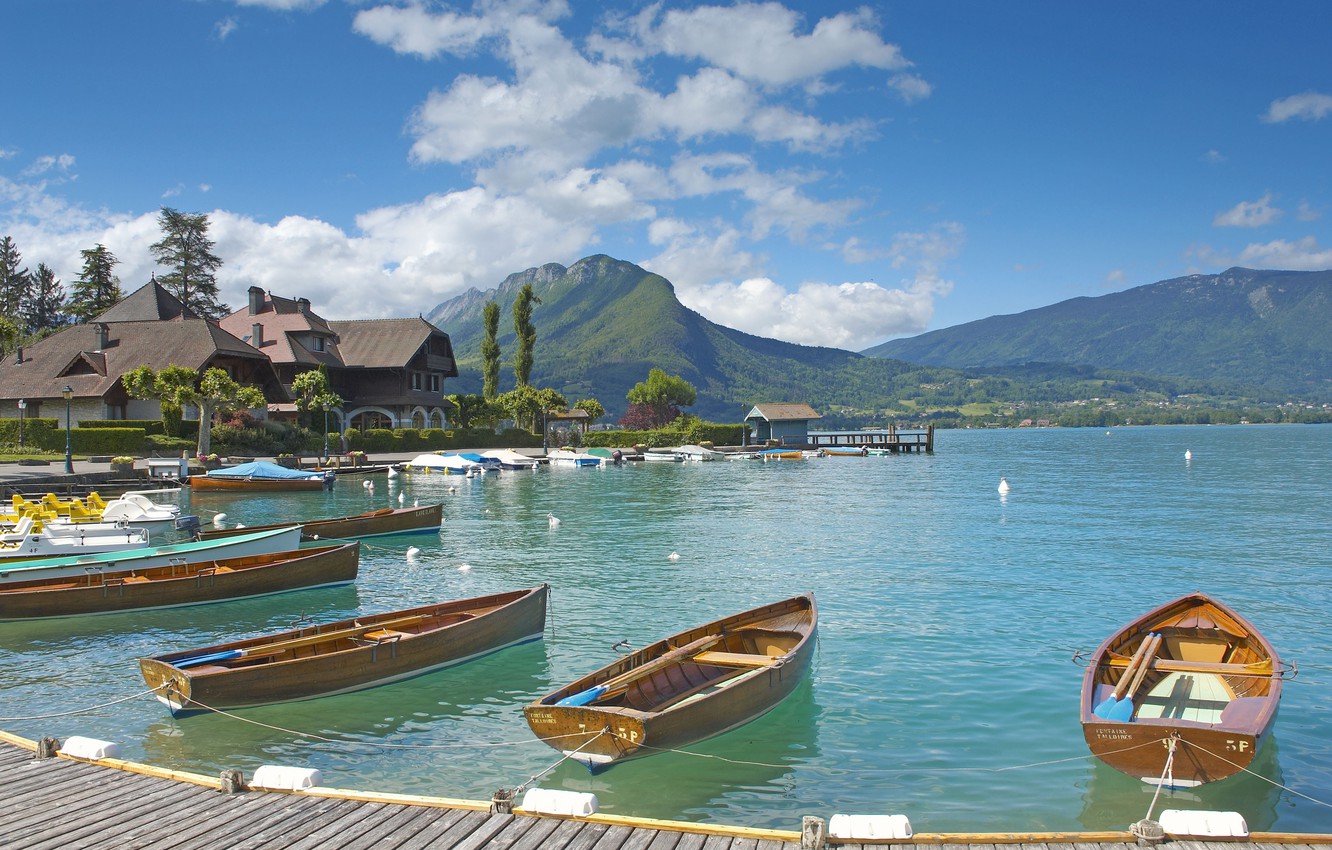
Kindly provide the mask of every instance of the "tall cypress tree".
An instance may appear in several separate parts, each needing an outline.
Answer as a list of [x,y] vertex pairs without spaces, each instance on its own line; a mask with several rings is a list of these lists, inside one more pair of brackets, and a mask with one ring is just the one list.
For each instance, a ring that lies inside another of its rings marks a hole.
[[534,351],[537,334],[532,323],[533,304],[541,304],[540,300],[535,294],[530,283],[525,283],[513,304],[514,325],[517,338],[514,359],[514,372],[518,387],[527,386],[534,360]]
[[22,314],[23,304],[27,301],[31,278],[27,269],[22,268],[22,257],[13,239],[7,235],[0,239],[0,317],[7,319],[17,327],[23,324]]
[[205,214],[187,214],[163,206],[158,220],[164,237],[149,247],[158,264],[169,269],[166,274],[159,276],[157,280],[191,310],[206,318],[220,319],[229,312],[229,308],[218,300],[219,292],[215,274],[223,261],[212,252],[215,243],[208,238],[209,221]]
[[484,334],[480,349],[482,358],[483,386],[483,395],[486,400],[493,401],[498,395],[501,350],[497,339],[500,314],[499,304],[492,300],[485,304],[483,310],[483,322]]
[[119,260],[99,242],[94,248],[81,250],[84,261],[80,276],[73,284],[67,312],[76,322],[86,322],[115,305],[123,296],[118,278],[112,272]]

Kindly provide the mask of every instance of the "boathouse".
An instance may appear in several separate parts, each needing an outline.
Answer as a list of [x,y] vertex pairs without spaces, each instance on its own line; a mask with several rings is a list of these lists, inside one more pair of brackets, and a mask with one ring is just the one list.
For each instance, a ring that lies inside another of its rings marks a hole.
[[806,442],[810,423],[823,418],[806,403],[766,403],[754,406],[745,418],[746,434],[750,442],[757,445],[771,442],[781,444],[800,444]]

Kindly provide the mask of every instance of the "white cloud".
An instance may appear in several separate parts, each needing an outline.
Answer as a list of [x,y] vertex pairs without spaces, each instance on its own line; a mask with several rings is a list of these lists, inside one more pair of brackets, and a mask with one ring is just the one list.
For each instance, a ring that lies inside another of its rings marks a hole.
[[1250,244],[1243,249],[1235,262],[1226,265],[1238,265],[1251,268],[1259,268],[1312,271],[1332,268],[1332,248],[1321,248],[1314,236],[1308,236],[1294,241],[1279,240],[1258,244]]
[[471,52],[481,40],[497,34],[499,30],[494,22],[484,17],[462,15],[452,12],[433,14],[421,5],[380,6],[358,12],[353,21],[353,30],[377,43],[389,47],[398,53],[433,58],[444,52],[463,55]]
[[820,19],[808,34],[800,34],[801,20],[796,12],[776,3],[742,3],[731,6],[703,6],[688,10],[669,10],[651,31],[643,34],[645,42],[655,43],[667,54],[701,60],[763,84],[780,86],[808,80],[852,65],[896,71],[909,65],[897,47],[886,43],[871,29],[876,22],[868,8]]
[[1320,120],[1332,113],[1332,95],[1313,92],[1309,92],[1272,101],[1263,120],[1269,123],[1280,123],[1295,119],[1314,121]]
[[1322,210],[1314,207],[1308,201],[1303,201],[1298,205],[1297,215],[1297,219],[1304,222],[1315,221],[1321,219],[1323,214]]
[[323,5],[328,0],[232,0],[238,5],[265,8],[276,11],[307,11],[316,9]]
[[1253,202],[1241,202],[1231,209],[1216,215],[1213,221],[1214,226],[1242,227],[1251,228],[1267,225],[1277,220],[1282,214],[1281,210],[1271,206],[1272,194],[1268,193],[1258,200]]
[[1202,159],[1206,164],[1219,165],[1224,163],[1228,160],[1221,152],[1215,149],[1210,149],[1203,154]]
[[905,102],[912,103],[927,98],[932,94],[933,88],[929,83],[919,76],[911,74],[899,74],[890,78],[888,82],[890,89],[896,91]]
[[21,173],[22,177],[33,177],[54,172],[61,174],[67,174],[73,167],[75,163],[75,158],[67,153],[58,155],[45,155],[37,158],[26,168]]
[[239,23],[235,17],[228,17],[216,23],[214,29],[215,37],[220,41],[224,41],[239,27]]

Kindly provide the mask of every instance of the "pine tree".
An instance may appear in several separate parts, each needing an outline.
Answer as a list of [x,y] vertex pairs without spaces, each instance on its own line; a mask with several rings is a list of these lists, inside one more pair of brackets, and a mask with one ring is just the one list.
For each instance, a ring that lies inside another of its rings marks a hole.
[[60,281],[49,267],[42,262],[31,276],[31,286],[28,299],[23,306],[23,317],[28,335],[43,336],[65,324],[66,320],[64,312],[65,293]]
[[113,273],[113,268],[120,261],[100,243],[92,249],[81,250],[84,262],[80,276],[74,283],[66,313],[75,321],[80,323],[87,322],[116,304],[123,296],[118,278]]
[[229,313],[229,308],[218,300],[219,292],[215,274],[223,261],[212,252],[215,243],[208,238],[209,221],[205,214],[187,214],[163,206],[158,220],[164,237],[149,247],[158,264],[170,270],[156,279],[193,312],[206,318],[219,319]]
[[27,298],[31,280],[28,270],[22,267],[22,258],[11,236],[4,236],[0,241],[0,318],[7,319],[16,326],[22,326],[22,307]]
[[500,367],[500,348],[497,338],[500,313],[500,306],[494,301],[488,301],[483,308],[483,318],[484,336],[480,348],[482,360],[483,386],[483,397],[490,402],[497,399]]

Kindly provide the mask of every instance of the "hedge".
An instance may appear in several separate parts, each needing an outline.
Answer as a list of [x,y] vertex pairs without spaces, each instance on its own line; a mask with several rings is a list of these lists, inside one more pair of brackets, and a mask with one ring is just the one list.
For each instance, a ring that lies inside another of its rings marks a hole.
[[622,448],[640,445],[650,448],[658,447],[708,443],[731,446],[741,445],[745,426],[741,424],[727,424],[699,422],[686,429],[592,431],[583,435],[583,444],[588,447]]
[[[148,434],[164,434],[162,419],[142,420],[126,420],[91,420],[80,422],[76,427],[80,429],[129,428],[141,428]],[[195,428],[195,432],[197,437],[197,422],[191,422]],[[182,422],[182,426],[188,423]]]

